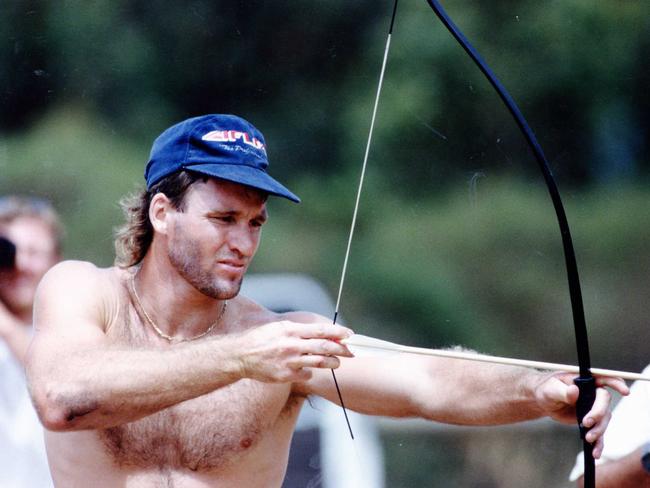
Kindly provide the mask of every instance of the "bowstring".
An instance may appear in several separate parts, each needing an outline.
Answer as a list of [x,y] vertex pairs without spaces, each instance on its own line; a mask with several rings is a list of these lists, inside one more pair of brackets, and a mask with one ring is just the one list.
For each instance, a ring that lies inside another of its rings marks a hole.
[[[345,254],[338,290],[333,320],[333,324],[337,323],[344,284],[351,250],[351,246],[354,234],[366,171],[379,103],[390,47],[393,29],[399,0],[394,0],[392,15],[386,41],[377,89],[372,113],[370,126],[361,171],[353,213]],[[354,435],[334,369],[331,369],[332,376],[339,400],[351,438],[354,440]]]

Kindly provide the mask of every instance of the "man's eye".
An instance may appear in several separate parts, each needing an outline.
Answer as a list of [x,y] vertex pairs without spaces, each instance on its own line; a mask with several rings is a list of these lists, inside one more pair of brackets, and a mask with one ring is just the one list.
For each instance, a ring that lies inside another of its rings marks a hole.
[[230,216],[214,216],[216,217],[212,217],[212,219],[218,221],[226,223],[231,223],[235,221],[234,217]]

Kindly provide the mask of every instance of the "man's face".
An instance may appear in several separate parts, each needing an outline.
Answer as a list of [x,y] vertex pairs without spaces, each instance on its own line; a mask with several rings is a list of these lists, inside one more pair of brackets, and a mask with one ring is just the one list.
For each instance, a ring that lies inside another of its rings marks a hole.
[[0,224],[0,234],[13,242],[16,247],[15,265],[13,269],[0,271],[0,300],[15,314],[30,314],[37,285],[47,270],[55,264],[59,259],[54,236],[49,225],[37,218],[25,216],[17,218],[7,224]]
[[264,193],[245,186],[221,180],[217,181],[210,179],[206,183],[198,182],[192,185],[185,197],[183,212],[171,211],[168,232],[168,256],[173,267],[193,286],[203,294],[216,299],[230,299],[238,294],[245,273],[258,247],[261,234],[261,229],[267,217]]

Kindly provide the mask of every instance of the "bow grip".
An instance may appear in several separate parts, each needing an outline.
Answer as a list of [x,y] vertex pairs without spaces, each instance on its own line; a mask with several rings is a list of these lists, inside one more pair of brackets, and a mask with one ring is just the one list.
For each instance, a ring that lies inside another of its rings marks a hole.
[[591,376],[587,377],[579,377],[574,379],[574,383],[579,389],[579,396],[576,405],[576,415],[580,431],[580,436],[584,441],[586,433],[589,431],[589,428],[585,428],[582,422],[584,417],[590,410],[595,402],[596,390],[595,378]]

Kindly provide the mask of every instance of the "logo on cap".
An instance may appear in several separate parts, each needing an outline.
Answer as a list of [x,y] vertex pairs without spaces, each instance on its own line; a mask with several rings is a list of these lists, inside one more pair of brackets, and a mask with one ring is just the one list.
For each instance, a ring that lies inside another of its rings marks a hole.
[[233,130],[215,130],[209,132],[202,136],[202,140],[218,142],[235,142],[239,140],[250,146],[262,151],[266,154],[265,145],[258,139],[245,132]]

